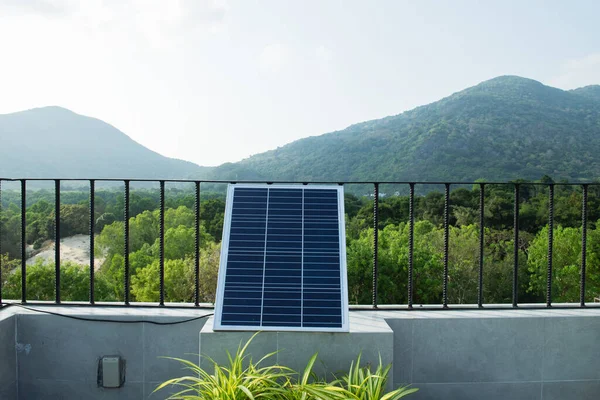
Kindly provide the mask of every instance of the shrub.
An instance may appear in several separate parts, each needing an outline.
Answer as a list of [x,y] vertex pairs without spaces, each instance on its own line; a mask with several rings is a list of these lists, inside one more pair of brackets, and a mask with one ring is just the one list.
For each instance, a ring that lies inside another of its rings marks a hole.
[[234,357],[228,352],[228,365],[222,366],[210,358],[206,357],[215,370],[212,374],[190,361],[176,358],[170,358],[183,364],[194,374],[165,381],[156,388],[155,392],[169,386],[180,386],[182,390],[170,396],[169,399],[211,399],[228,400],[281,399],[308,400],[312,399],[331,400],[351,399],[358,400],[396,400],[416,392],[416,388],[401,387],[385,394],[385,387],[391,366],[383,366],[380,358],[378,366],[373,373],[370,366],[360,367],[361,355],[351,364],[348,374],[330,383],[316,379],[312,370],[318,354],[312,356],[301,376],[296,372],[288,367],[276,365],[268,366],[260,366],[277,352],[267,354],[256,363],[246,354],[249,344],[258,332],[243,345],[240,344]]

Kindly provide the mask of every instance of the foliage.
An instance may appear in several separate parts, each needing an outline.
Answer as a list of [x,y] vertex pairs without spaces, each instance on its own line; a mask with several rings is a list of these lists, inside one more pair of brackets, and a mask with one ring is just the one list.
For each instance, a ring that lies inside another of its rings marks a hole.
[[418,391],[418,388],[400,387],[386,394],[385,389],[391,365],[383,366],[380,356],[379,363],[375,371],[371,371],[371,365],[360,367],[361,355],[359,355],[356,361],[352,362],[348,373],[339,380],[333,382],[332,386],[338,386],[345,389],[339,393],[346,399],[365,400],[394,400],[402,398]]
[[[581,228],[564,228],[559,225],[554,229],[553,244],[552,298],[554,302],[578,302],[580,294],[581,254]],[[531,274],[529,290],[541,297],[546,295],[547,281],[548,241],[548,227],[544,227],[536,236],[529,248],[528,266]],[[586,299],[591,300],[600,293],[600,248],[598,244],[600,239],[600,233],[597,229],[588,231],[586,257],[587,255]]]
[[[443,229],[436,227],[428,221],[418,221],[415,225],[413,261],[414,304],[440,304],[442,300],[443,262]],[[477,304],[477,295],[479,263],[479,230],[476,225],[458,226],[449,228],[449,251],[448,260],[449,280],[448,299],[451,304]],[[408,254],[409,225],[402,222],[399,226],[389,225],[379,232],[378,265],[378,299],[381,304],[407,304]],[[488,229],[486,233],[487,242],[484,251],[485,264],[483,293],[485,301],[489,303],[509,303],[512,295],[511,289],[513,261],[511,257],[513,245],[511,240]],[[364,230],[358,239],[348,240],[348,259],[347,263],[349,287],[349,301],[355,304],[368,304],[371,300],[372,265],[373,249],[373,229]],[[520,253],[520,263],[524,262],[524,254]],[[518,290],[525,295],[526,286]],[[523,275],[523,280],[528,281],[527,275]],[[522,271],[527,272],[524,265]]]
[[[45,263],[39,258],[34,264],[27,266],[26,284],[27,290],[27,299],[32,300],[53,301],[55,297],[55,263]],[[89,297],[89,269],[67,261],[61,263],[60,275],[61,279],[61,301],[87,301]],[[13,263],[14,270],[9,274],[3,273],[3,278],[7,276],[3,288],[3,298],[21,299],[21,270]],[[106,301],[118,301],[119,297],[115,296],[110,283],[105,275],[100,274],[95,277],[95,290],[97,298]]]
[[[394,116],[353,125],[343,131],[300,140],[277,149],[213,169],[210,178],[321,181],[374,180],[451,181],[520,179],[519,241],[517,245],[518,294],[520,301],[542,302],[546,292],[548,187],[523,180],[539,178],[542,183],[591,180],[600,175],[600,143],[596,139],[600,122],[600,97],[596,86],[564,92],[528,79],[506,76],[487,81],[429,105]],[[373,229],[372,185],[347,185],[345,199],[349,292],[351,303],[370,303],[372,295],[373,234],[376,230],[379,238],[379,303],[403,303],[407,302],[409,209],[408,186],[382,185],[379,203],[379,225]],[[479,185],[470,188],[452,184],[449,213],[448,296],[451,303],[474,303],[477,299],[479,256]],[[514,187],[510,184],[485,184],[485,236],[483,293],[485,302],[509,303],[512,295]],[[414,302],[424,304],[442,302],[444,196],[440,185],[417,185],[414,207],[415,224],[414,251]],[[193,290],[193,259],[195,255],[195,192],[192,184],[167,184],[165,195],[165,275],[168,300],[189,299]],[[155,184],[133,183],[129,201],[129,256],[133,298],[156,302],[159,243],[159,192]],[[103,187],[99,181],[96,187],[94,215],[97,255],[105,259],[96,276],[101,300],[123,299],[124,261],[123,187]],[[556,185],[554,200],[555,215],[553,289],[554,301],[578,301],[581,241],[580,225],[582,192],[578,187]],[[225,205],[222,185],[203,183],[200,207],[201,287],[202,301],[213,301]],[[58,108],[36,109],[39,119],[23,113],[0,116],[0,126],[25,128],[26,133],[12,135],[21,139],[39,131],[38,121],[60,116],[62,135],[76,135],[71,126],[87,126],[90,137],[101,134],[103,139],[94,146],[120,142],[108,152],[94,151],[101,156],[104,173],[114,167],[121,172],[118,162],[105,162],[117,147],[130,158],[132,147],[117,130]],[[21,250],[21,195],[15,182],[3,181],[0,214],[0,239],[5,293],[18,293]],[[35,187],[34,181],[27,189],[25,244],[40,250],[48,240],[55,240],[55,195],[52,185]],[[82,183],[62,182],[60,237],[89,233],[89,193]],[[586,299],[600,295],[598,222],[600,218],[600,186],[589,186]],[[63,282],[72,282],[73,288],[63,289],[64,296],[86,297],[86,265],[78,272],[65,264]],[[162,172],[183,168],[191,174],[198,168],[144,153],[153,160],[151,169],[135,163],[145,174],[160,167]],[[32,266],[32,297],[53,298],[51,280],[34,277],[42,266]],[[69,173],[83,173],[80,165],[92,166],[99,160],[88,159],[69,168]],[[5,166],[24,166],[19,162],[11,163],[11,152],[5,148]],[[47,155],[47,148],[28,138]]]
[[[193,258],[188,257],[184,259],[165,259],[165,300],[171,302],[193,302],[194,296],[195,263]],[[200,302],[214,302],[218,272],[220,244],[210,243],[200,255]],[[132,278],[132,293],[137,301],[148,302],[155,302],[159,300],[159,260],[154,260],[148,265],[137,269]]]
[[[512,302],[514,189],[512,184],[487,184],[485,188],[483,298],[485,304]],[[448,276],[448,298],[450,303],[476,303],[478,299],[479,263],[479,184],[470,189],[459,187],[450,193]],[[546,292],[548,187],[520,181],[518,264],[518,297],[520,302],[544,302]],[[442,300],[444,235],[443,228],[444,195],[438,192],[415,195],[414,204],[413,303],[418,304],[439,304]],[[408,300],[408,267],[409,219],[408,196],[396,195],[379,198],[378,299],[379,304],[405,304]],[[172,188],[168,193],[165,214],[165,293],[167,301],[191,301],[194,291],[195,233],[194,192]],[[129,219],[129,259],[132,301],[158,301],[158,275],[160,254],[158,209],[142,209],[157,206],[157,190],[136,189],[136,215]],[[578,301],[581,240],[580,224],[582,193],[578,186],[557,186],[554,195],[555,223],[553,285],[553,301]],[[373,232],[373,198],[359,197],[347,193],[345,197],[349,299],[353,304],[369,304],[372,300]],[[99,300],[122,300],[124,275],[124,224],[116,215],[122,216],[122,193],[114,190],[98,190],[96,215],[104,221],[102,230],[96,237],[96,256],[105,259],[95,276],[106,289],[95,296]],[[218,274],[220,239],[225,205],[222,198],[203,191],[200,227],[200,302],[213,302]],[[21,285],[13,275],[20,271],[20,204],[14,192],[4,190],[0,213],[0,234],[2,249],[7,255],[3,260],[3,279]],[[600,295],[600,262],[600,240],[596,221],[600,220],[600,188],[590,185],[588,200],[588,227],[586,300]],[[38,190],[31,193],[32,202],[27,209],[27,242],[38,248],[54,238],[54,209],[52,191]],[[69,191],[62,197],[70,203],[61,205],[62,226],[69,233],[87,233],[89,216],[87,209],[82,204],[90,193]],[[80,280],[74,279],[72,291],[85,301],[89,284],[83,271]],[[38,296],[53,299],[53,285],[45,283]],[[553,182],[546,175],[540,181]],[[78,268],[89,271],[86,265]]]
[[169,399],[209,399],[230,400],[264,398],[269,399],[285,399],[284,382],[294,372],[288,368],[275,365],[267,366],[261,365],[276,353],[270,353],[255,363],[246,353],[251,340],[257,335],[255,334],[244,345],[240,345],[234,357],[227,352],[229,363],[225,366],[220,365],[209,357],[203,357],[213,365],[213,374],[189,361],[182,359],[174,359],[184,364],[188,370],[192,372],[192,375],[171,379],[160,384],[155,391],[159,390],[172,385],[183,387],[184,389],[170,396]]
[[278,365],[263,366],[276,352],[267,354],[255,363],[247,353],[249,344],[261,332],[256,332],[242,347],[241,343],[233,357],[227,350],[228,364],[223,366],[208,357],[203,356],[212,366],[213,374],[186,359],[171,358],[181,363],[193,374],[168,380],[159,385],[154,392],[171,386],[182,387],[182,390],[170,396],[169,399],[217,399],[221,400],[272,399],[288,399],[307,400],[311,399],[330,400],[352,399],[359,400],[395,400],[416,392],[416,388],[401,387],[386,394],[385,388],[391,365],[383,366],[380,358],[378,367],[373,373],[370,366],[360,367],[360,354],[356,361],[351,364],[349,372],[342,378],[329,383],[315,379],[312,370],[317,358],[317,353],[311,357],[302,375],[287,367]]

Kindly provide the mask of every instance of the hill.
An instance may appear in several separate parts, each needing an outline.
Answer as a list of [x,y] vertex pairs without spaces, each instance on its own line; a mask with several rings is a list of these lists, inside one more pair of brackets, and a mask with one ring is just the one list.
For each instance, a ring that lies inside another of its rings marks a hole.
[[584,96],[594,100],[600,101],[600,85],[591,85],[589,86],[588,86],[572,90],[569,92],[576,94]]
[[211,172],[212,177],[222,179],[327,180],[468,181],[483,178],[489,180],[538,179],[544,175],[574,181],[600,178],[600,85],[566,91],[546,86],[534,80],[513,76],[501,76],[454,94],[437,102],[394,116],[353,125],[343,130],[299,140],[271,151],[259,154],[236,163],[224,164]]
[[544,175],[572,181],[591,180],[600,178],[600,86],[596,85],[568,91],[550,87],[533,80],[514,76],[502,76],[481,83],[433,103],[397,115],[353,125],[343,130],[303,139],[235,163],[227,163],[215,168],[200,167],[192,163],[165,157],[142,146],[114,127],[99,120],[79,115],[60,107],[47,107],[0,116],[0,177],[138,178],[156,179],[182,178],[237,180],[338,181],[469,181],[481,178],[489,180],[538,179]]
[[0,177],[12,178],[142,178],[146,179],[169,178],[188,178],[202,173],[204,169],[190,162],[168,158],[150,150],[136,142],[114,127],[97,119],[79,115],[60,107],[46,107],[9,114],[0,115]]

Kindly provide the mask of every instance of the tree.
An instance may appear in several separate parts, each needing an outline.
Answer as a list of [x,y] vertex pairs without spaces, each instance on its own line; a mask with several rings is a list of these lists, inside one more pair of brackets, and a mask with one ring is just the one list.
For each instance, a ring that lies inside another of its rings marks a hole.
[[[89,234],[89,214],[88,207],[84,205],[74,204],[63,204],[60,208],[60,237],[66,237],[78,234]],[[54,219],[54,213],[52,213],[50,218]]]
[[[554,230],[553,245],[552,302],[579,302],[579,293],[581,249],[581,228],[564,228],[559,225]],[[546,295],[547,279],[548,247],[548,227],[544,227],[536,236],[529,248],[528,268],[531,273],[531,277],[529,290],[542,298]],[[589,230],[587,238],[587,252],[586,299],[592,299],[600,293],[600,256],[598,242],[600,238],[600,232],[596,230]]]
[[[26,280],[28,300],[55,301],[55,264],[46,262],[39,258],[35,263],[27,266],[27,273]],[[60,269],[61,283],[61,300],[66,301],[87,301],[89,298],[89,269],[83,266],[70,262],[63,262]],[[3,297],[13,299],[21,299],[21,270],[17,268],[8,274],[3,289]],[[114,301],[118,298],[113,296],[113,292],[109,284],[101,274],[96,276],[95,283],[95,292],[97,300],[106,301]]]
[[208,233],[217,241],[221,241],[223,227],[225,203],[222,199],[211,199],[201,203],[200,211],[202,220],[205,221],[205,225]]
[[[379,232],[378,263],[378,301],[385,304],[401,304],[407,302],[408,252],[408,224],[400,224],[399,226],[389,225]],[[415,302],[424,304],[438,302],[441,296],[441,256],[436,248],[431,245],[433,236],[438,231],[429,221],[420,221],[415,224],[415,242],[413,259],[414,272]],[[356,304],[367,304],[371,302],[372,290],[373,236],[372,228],[362,231],[358,239],[349,241],[347,252],[348,286],[350,302]]]
[[[183,259],[171,259],[165,260],[165,300],[171,302],[194,302],[195,262],[191,256]],[[200,302],[214,302],[215,297],[219,263],[220,245],[210,242],[200,254]],[[132,293],[137,301],[154,302],[159,301],[160,290],[159,281],[160,264],[157,259],[150,264],[136,271],[132,278]]]
[[101,233],[105,226],[106,226],[111,224],[116,221],[116,217],[114,214],[110,213],[102,213],[96,220],[95,225],[95,229],[96,233]]

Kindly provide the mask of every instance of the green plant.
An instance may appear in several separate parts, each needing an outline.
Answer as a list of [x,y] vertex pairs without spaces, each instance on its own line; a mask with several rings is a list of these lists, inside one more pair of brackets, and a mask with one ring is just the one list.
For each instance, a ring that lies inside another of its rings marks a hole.
[[378,368],[373,373],[370,366],[360,367],[361,356],[351,364],[349,372],[342,378],[329,383],[318,378],[313,372],[313,367],[317,359],[317,352],[311,357],[302,375],[287,367],[278,365],[260,366],[277,352],[267,354],[256,363],[246,354],[249,345],[259,332],[256,332],[244,345],[240,344],[234,357],[227,351],[228,365],[222,366],[209,357],[205,357],[212,365],[214,369],[213,374],[186,359],[168,358],[184,364],[186,369],[194,374],[165,381],[156,388],[155,392],[169,386],[180,386],[182,390],[172,395],[168,399],[185,399],[189,400],[204,399],[234,400],[261,399],[286,400],[340,400],[344,399],[363,400],[396,400],[417,391],[419,389],[402,387],[385,394],[385,387],[391,365],[383,367],[380,357]]
[[289,376],[285,386],[289,389],[285,399],[302,400],[314,399],[329,400],[334,400],[343,398],[342,394],[335,388],[326,382],[318,380],[312,370],[317,358],[318,353],[315,353],[310,359],[301,377],[295,383]]
[[288,368],[275,365],[271,366],[261,366],[259,365],[276,353],[268,353],[256,363],[246,354],[249,344],[258,333],[257,331],[242,347],[241,343],[234,357],[228,352],[228,366],[221,366],[210,357],[205,358],[213,364],[214,370],[212,374],[195,364],[187,360],[176,358],[170,358],[184,364],[188,370],[192,371],[193,375],[171,379],[164,382],[156,388],[155,392],[171,385],[182,386],[184,389],[170,396],[169,399],[220,399],[225,400],[252,399],[284,399],[286,390],[284,386],[288,379],[294,372]]
[[401,387],[385,394],[385,389],[391,365],[383,366],[380,356],[379,363],[375,371],[371,371],[371,365],[360,367],[361,355],[359,355],[356,362],[352,362],[348,373],[340,379],[333,382],[332,386],[340,388],[344,390],[338,392],[346,399],[367,400],[396,400],[418,391],[418,388]]

